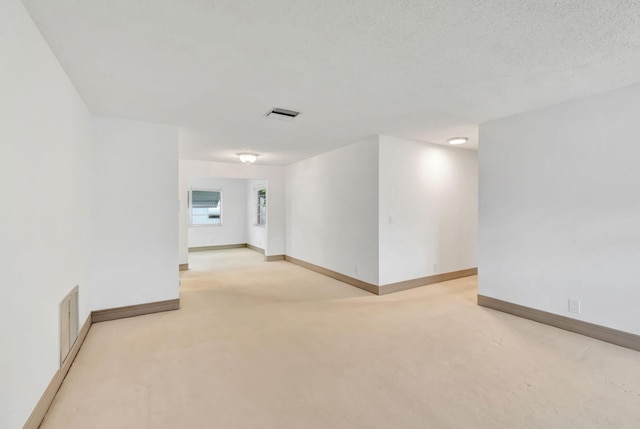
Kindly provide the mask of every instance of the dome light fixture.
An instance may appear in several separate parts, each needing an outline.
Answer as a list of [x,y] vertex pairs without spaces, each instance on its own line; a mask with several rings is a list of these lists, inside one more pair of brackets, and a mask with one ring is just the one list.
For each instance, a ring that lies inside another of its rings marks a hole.
[[447,142],[452,145],[459,145],[468,142],[468,138],[466,137],[454,137],[448,139]]
[[242,153],[238,153],[237,155],[242,163],[246,164],[250,164],[254,163],[259,155],[254,153],[251,153],[246,152]]

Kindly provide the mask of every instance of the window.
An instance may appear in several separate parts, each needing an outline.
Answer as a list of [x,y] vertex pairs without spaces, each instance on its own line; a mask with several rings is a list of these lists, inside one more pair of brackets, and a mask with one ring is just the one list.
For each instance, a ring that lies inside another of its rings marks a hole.
[[191,225],[221,225],[222,222],[221,203],[222,194],[221,190],[202,190],[192,189],[190,197],[190,221]]
[[266,189],[260,189],[257,193],[257,225],[266,225]]

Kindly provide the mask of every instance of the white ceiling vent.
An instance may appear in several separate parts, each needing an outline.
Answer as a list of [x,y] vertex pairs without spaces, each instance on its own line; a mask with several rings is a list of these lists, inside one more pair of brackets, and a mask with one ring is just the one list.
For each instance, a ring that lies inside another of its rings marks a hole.
[[284,120],[291,121],[300,114],[300,112],[279,108],[274,108],[265,114],[267,118]]

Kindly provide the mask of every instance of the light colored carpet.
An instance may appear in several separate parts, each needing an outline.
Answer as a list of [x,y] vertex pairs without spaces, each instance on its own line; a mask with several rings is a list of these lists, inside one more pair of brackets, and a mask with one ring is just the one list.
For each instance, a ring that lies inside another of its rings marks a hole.
[[260,254],[244,248],[221,251],[192,253],[189,260],[192,270],[182,274],[182,310],[94,324],[41,428],[104,428],[474,428],[640,428],[640,353],[477,306],[475,276],[379,297],[282,261],[265,263]]

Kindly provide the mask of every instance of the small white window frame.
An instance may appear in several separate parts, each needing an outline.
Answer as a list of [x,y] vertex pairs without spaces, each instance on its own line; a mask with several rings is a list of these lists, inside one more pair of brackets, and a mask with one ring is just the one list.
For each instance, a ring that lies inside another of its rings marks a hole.
[[[203,227],[220,227],[223,225],[224,217],[224,202],[224,194],[222,189],[198,188],[190,188],[188,194],[188,218],[189,226],[198,228]],[[192,202],[193,201],[192,194],[194,191],[217,192],[220,194],[219,207],[220,205],[220,213],[219,217],[220,221],[219,223],[205,224],[197,224],[193,223]]]
[[[259,187],[255,188],[255,193],[256,211],[255,216],[256,214],[256,221],[255,226],[262,227],[266,227],[267,223],[267,205],[268,203],[266,198],[267,194],[267,189],[264,185]],[[260,210],[261,209],[260,196],[261,191],[265,192],[264,214],[262,214]],[[261,216],[262,215],[264,219],[263,223],[260,222]]]

